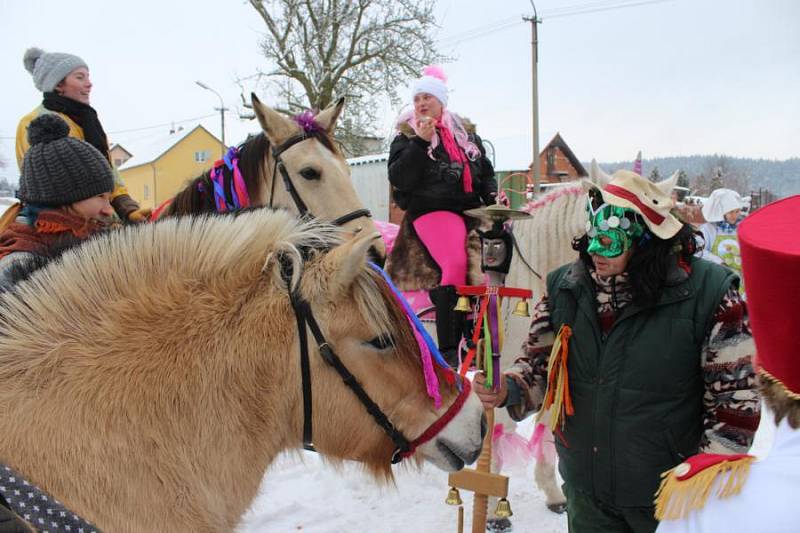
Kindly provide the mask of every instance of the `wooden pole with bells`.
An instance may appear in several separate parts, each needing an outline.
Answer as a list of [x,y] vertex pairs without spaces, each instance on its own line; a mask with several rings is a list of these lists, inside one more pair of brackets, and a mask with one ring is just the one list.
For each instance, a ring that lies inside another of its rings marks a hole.
[[[463,533],[463,508],[458,488],[474,492],[472,526],[472,533],[485,533],[487,520],[488,499],[491,495],[500,499],[494,514],[499,518],[511,517],[512,513],[508,499],[508,477],[491,472],[493,430],[494,426],[494,408],[485,410],[488,430],[483,443],[483,447],[475,469],[466,468],[458,472],[451,473],[448,480],[450,487],[446,503],[459,506],[458,532]],[[475,360],[479,371],[485,371],[484,363],[497,366],[497,362],[485,356],[487,349],[493,357],[494,348],[479,338],[484,315],[490,298],[515,297],[521,299],[512,314],[516,316],[528,316],[527,301],[533,295],[530,290],[504,287],[505,272],[490,271],[486,269],[488,283],[484,286],[456,286],[456,292],[460,295],[456,310],[470,311],[468,296],[483,298],[475,325],[473,336],[473,346],[477,346],[477,356]],[[507,208],[499,203],[485,207],[464,211],[467,215],[489,221],[496,227],[509,220],[529,217],[528,213]],[[471,350],[463,364],[460,373],[464,376],[475,352]],[[500,374],[493,379],[504,379]],[[505,252],[512,253],[512,249]]]
[[[491,472],[492,442],[492,429],[494,425],[494,409],[486,409],[485,413],[489,430],[485,436],[482,450],[475,469],[466,468],[458,472],[449,474],[448,482],[450,486],[446,503],[453,505],[459,505],[458,533],[463,533],[463,507],[458,488],[474,492],[472,523],[472,533],[485,533],[486,529],[488,506],[488,496],[494,496],[500,498],[495,514],[498,518],[505,518],[513,515],[507,498],[508,494],[508,477]],[[480,350],[483,346],[482,339],[478,346]],[[479,366],[484,357],[478,357]]]

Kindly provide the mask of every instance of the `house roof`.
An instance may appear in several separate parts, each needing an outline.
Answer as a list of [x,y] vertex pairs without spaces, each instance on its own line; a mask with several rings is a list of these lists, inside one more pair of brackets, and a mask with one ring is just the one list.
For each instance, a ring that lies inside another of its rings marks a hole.
[[568,159],[580,176],[588,176],[588,173],[584,167],[561,136],[558,131],[544,149],[540,157],[544,156],[547,149],[551,147],[558,147]]
[[128,154],[129,157],[133,155],[128,151],[125,147],[118,143],[112,143],[108,151],[112,151],[118,148]]
[[202,129],[216,141],[221,144],[220,140],[201,125],[198,125],[190,129],[185,129],[164,135],[149,137],[132,141],[126,142],[123,149],[133,156],[118,168],[124,170],[152,162],[158,159],[173,147],[198,129]]
[[349,158],[346,160],[349,166],[355,166],[379,162],[383,162],[388,161],[389,153],[374,154],[351,158]]

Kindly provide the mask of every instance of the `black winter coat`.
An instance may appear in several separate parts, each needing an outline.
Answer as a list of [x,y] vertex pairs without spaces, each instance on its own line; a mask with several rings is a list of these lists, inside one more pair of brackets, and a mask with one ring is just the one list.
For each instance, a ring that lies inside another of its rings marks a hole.
[[497,192],[497,183],[494,177],[494,169],[486,156],[480,137],[473,133],[469,133],[469,138],[480,150],[481,156],[475,161],[470,161],[473,193],[464,193],[463,180],[463,171],[453,170],[448,155],[440,143],[433,152],[434,160],[428,154],[429,143],[409,131],[398,133],[391,145],[388,166],[389,179],[392,186],[394,199],[398,206],[406,210],[410,221],[430,212],[443,210],[461,213],[465,210],[475,208],[493,203],[493,197]]

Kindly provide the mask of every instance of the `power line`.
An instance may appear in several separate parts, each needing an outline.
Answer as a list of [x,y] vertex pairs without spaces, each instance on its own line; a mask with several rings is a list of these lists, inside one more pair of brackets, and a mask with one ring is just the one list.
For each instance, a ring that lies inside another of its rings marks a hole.
[[588,7],[585,9],[577,9],[573,11],[555,14],[547,16],[548,19],[560,18],[598,12],[615,10],[652,4],[664,3],[674,1],[672,0],[639,0],[637,1],[628,1],[621,3],[617,2],[616,5],[598,6],[592,8]]
[[127,129],[123,130],[109,131],[108,134],[116,134],[133,132],[164,127],[182,123],[191,122],[217,116],[218,114],[215,113],[192,118],[185,119],[177,121],[172,121],[165,123],[154,125],[136,128]]
[[[548,19],[561,18],[598,12],[615,10],[645,5],[669,2],[674,0],[600,0],[597,1],[550,9],[542,12],[540,19]],[[440,45],[455,45],[483,37],[526,22],[519,17],[500,20],[443,38],[438,41]]]

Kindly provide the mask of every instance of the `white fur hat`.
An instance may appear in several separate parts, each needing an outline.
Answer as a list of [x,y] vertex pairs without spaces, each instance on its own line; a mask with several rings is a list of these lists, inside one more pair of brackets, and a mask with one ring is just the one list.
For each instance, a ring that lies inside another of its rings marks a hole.
[[434,65],[424,67],[422,72],[423,76],[415,81],[412,86],[411,97],[413,102],[414,97],[421,93],[427,93],[432,95],[438,99],[445,108],[447,106],[448,98],[448,89],[446,84],[447,78],[441,67]]
[[702,207],[702,214],[706,221],[711,222],[719,222],[723,220],[725,214],[736,209],[740,209],[745,205],[737,191],[721,188],[713,191],[705,202]]

